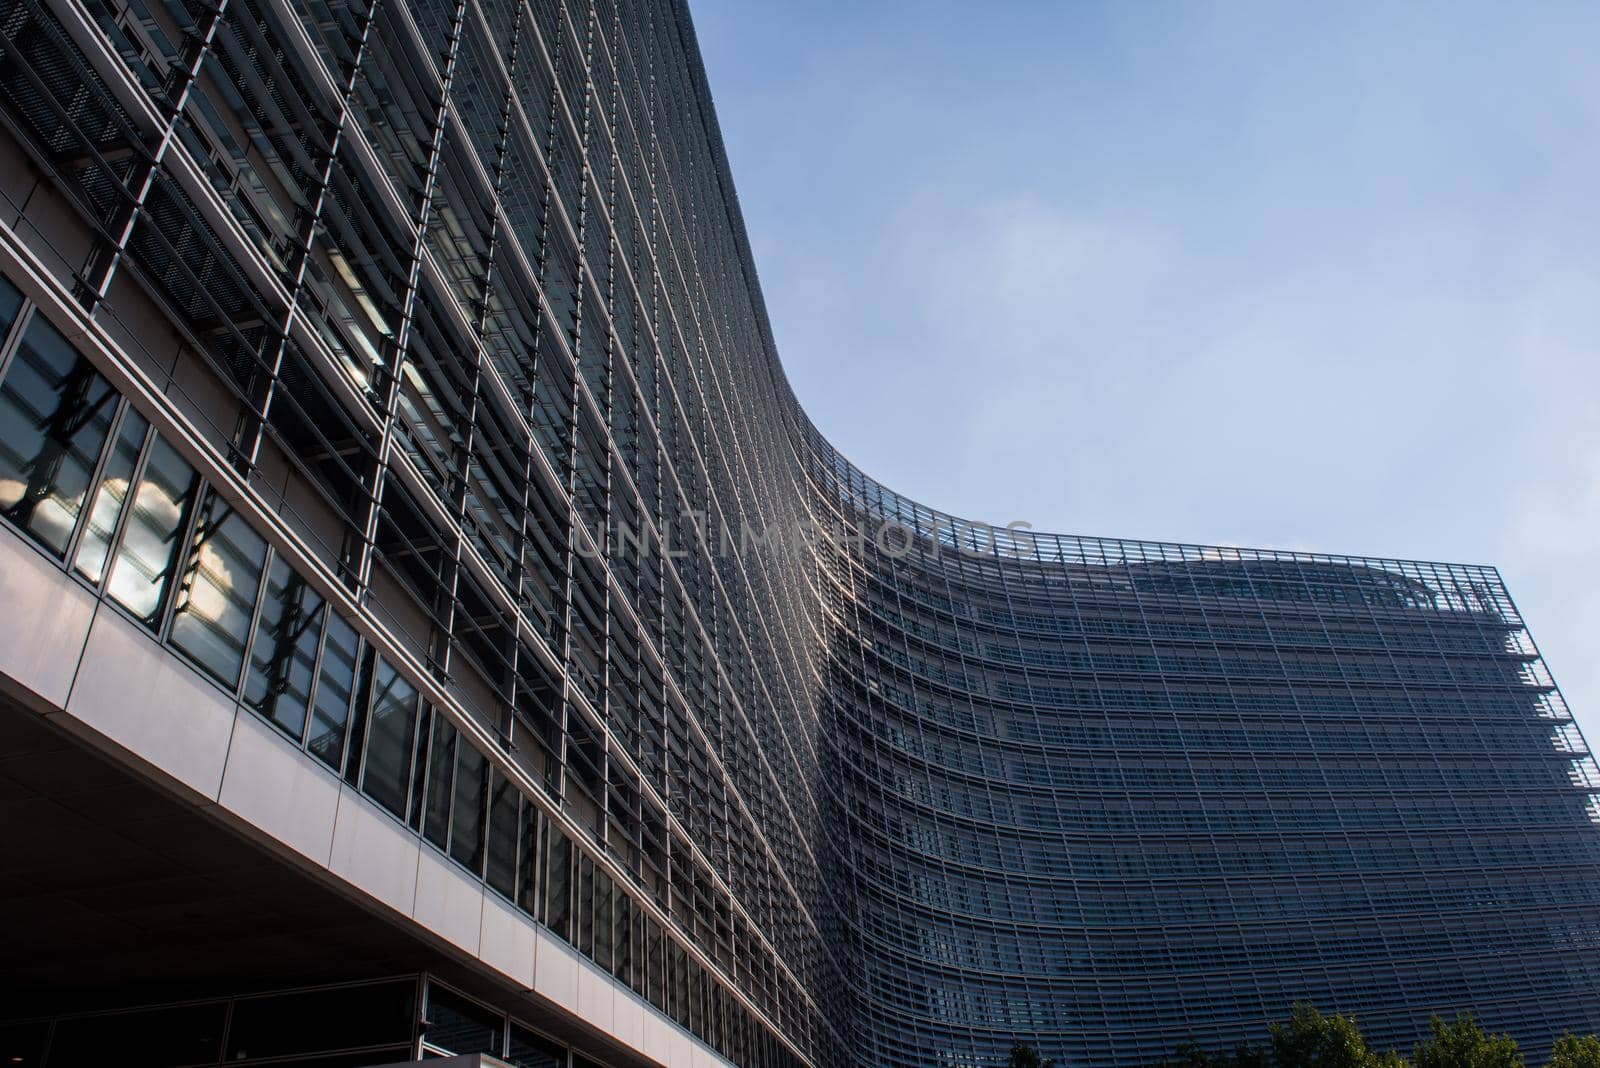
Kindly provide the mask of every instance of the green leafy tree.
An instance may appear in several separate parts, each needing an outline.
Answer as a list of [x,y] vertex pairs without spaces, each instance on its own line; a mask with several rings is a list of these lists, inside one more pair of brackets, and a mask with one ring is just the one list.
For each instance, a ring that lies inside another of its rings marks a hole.
[[1381,1053],[1370,1050],[1353,1018],[1335,1014],[1325,1016],[1311,1004],[1302,1002],[1295,1005],[1288,1021],[1272,1025],[1270,1030],[1272,1059],[1277,1068],[1404,1068],[1405,1061],[1395,1052]]
[[1005,1068],[1054,1068],[1055,1062],[1051,1060],[1042,1059],[1038,1051],[1030,1045],[1019,1041],[1013,1045]]
[[1241,1043],[1230,1056],[1218,1062],[1219,1068],[1272,1068],[1271,1056],[1266,1048]]
[[1197,1044],[1191,1041],[1178,1045],[1172,1055],[1158,1062],[1151,1068],[1215,1068],[1217,1061],[1211,1054]]
[[1488,1035],[1470,1013],[1461,1013],[1452,1023],[1447,1023],[1440,1017],[1434,1016],[1430,1023],[1431,1037],[1416,1046],[1413,1058],[1416,1068],[1524,1068],[1524,1060],[1514,1039],[1504,1034]]
[[1154,1068],[1271,1068],[1270,1057],[1266,1050],[1260,1047],[1240,1045],[1231,1053],[1211,1053],[1191,1041],[1177,1046],[1172,1056],[1158,1063]]
[[1555,1042],[1548,1068],[1600,1068],[1600,1037],[1593,1034],[1581,1037],[1568,1033],[1563,1035]]

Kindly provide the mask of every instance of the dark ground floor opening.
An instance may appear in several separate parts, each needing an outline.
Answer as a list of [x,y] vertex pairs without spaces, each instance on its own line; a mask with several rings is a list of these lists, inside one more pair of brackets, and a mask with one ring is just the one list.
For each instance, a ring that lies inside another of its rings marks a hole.
[[248,838],[217,818],[9,697],[0,699],[0,1068],[156,1067],[230,1064],[377,1065],[451,1054],[488,1053],[525,1068],[642,1064],[568,1016],[539,1003],[529,993],[503,987],[440,944]]

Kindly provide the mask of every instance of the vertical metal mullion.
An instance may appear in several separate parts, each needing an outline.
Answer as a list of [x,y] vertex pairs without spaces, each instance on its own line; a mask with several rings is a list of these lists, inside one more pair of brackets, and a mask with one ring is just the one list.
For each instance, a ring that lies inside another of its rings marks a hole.
[[[506,92],[502,99],[491,215],[489,250],[479,321],[480,334],[486,328],[500,239],[500,218],[503,212],[502,196],[521,48],[524,16],[528,11],[527,3],[518,3],[512,31],[509,56],[504,57],[506,70]],[[509,586],[516,609],[511,644],[508,713],[504,720],[502,741],[511,748],[520,665],[527,549],[526,524],[530,475],[529,461],[523,464],[521,491],[522,499],[516,534],[516,557]],[[526,424],[530,463],[534,437],[530,419]],[[509,396],[511,383],[505,384]]]
[[[276,549],[269,543],[260,578],[244,645],[244,662],[236,693],[242,701],[248,685],[254,654],[254,648],[269,586],[272,567],[277,555]],[[310,723],[310,706],[308,700],[306,720],[302,728],[299,744],[303,748]]]
[[343,88],[338,122],[333,132],[315,196],[306,217],[304,236],[297,251],[298,259],[290,288],[290,300],[283,318],[268,377],[262,387],[263,395],[259,410],[250,412],[257,425],[243,433],[250,443],[240,450],[242,463],[247,472],[253,471],[259,460],[260,449],[276,394],[289,335],[299,312],[299,305],[304,289],[304,279],[344,135],[350,123],[350,102],[359,76],[378,8],[378,0],[371,0],[354,52],[349,75]]
[[[345,705],[345,720],[342,731],[342,745],[335,770],[336,775],[347,780],[347,765],[349,761],[356,728],[356,710],[361,694],[361,679],[362,663],[367,651],[366,640],[357,629],[356,652],[352,672],[351,693]],[[319,661],[319,683],[321,666],[325,660],[328,628],[325,621]],[[329,613],[333,612],[331,604],[326,608]]]
[[416,234],[411,248],[399,326],[393,345],[393,367],[380,368],[385,377],[383,403],[381,410],[382,428],[374,472],[374,483],[369,494],[356,567],[356,595],[364,605],[370,597],[370,581],[373,558],[395,435],[394,430],[401,378],[414,321],[415,304],[421,283],[421,270],[446,125],[451,85],[459,52],[465,0],[457,0],[455,31],[449,41],[449,50],[432,128],[434,141],[430,147],[416,223]]
[[[453,627],[466,521],[466,501],[473,464],[477,415],[482,388],[484,356],[482,336],[487,326],[490,294],[495,278],[495,262],[500,236],[500,201],[505,179],[505,155],[509,141],[511,104],[514,92],[523,8],[519,5],[511,43],[511,54],[505,61],[507,80],[506,93],[502,100],[500,130],[492,194],[493,199],[482,298],[477,309],[473,355],[472,391],[467,416],[467,433],[463,448],[462,483],[457,504],[457,519],[451,597],[452,642],[447,648],[447,654],[453,647]],[[511,677],[509,706],[496,724],[503,745],[510,749],[520,645],[523,570],[522,555],[523,531],[519,525],[519,552],[512,592],[516,618],[508,667]],[[466,4],[463,0],[458,8],[457,42],[465,34]],[[447,90],[453,76],[454,46],[447,72]],[[524,516],[526,512],[526,478],[524,484]]]
[[[541,449],[534,426],[534,411],[538,387],[537,354],[529,369],[527,394],[523,399],[526,417],[523,421],[525,452],[521,473],[521,496],[517,529],[517,558],[513,591],[517,611],[514,631],[511,688],[512,704],[507,733],[514,743],[513,731],[517,720],[516,699],[520,687],[524,639],[530,642],[540,640],[525,619],[528,554],[537,551],[529,537],[528,528],[537,459],[535,453]],[[532,15],[528,3],[518,4],[517,28],[507,81],[507,94],[503,104],[500,171],[504,171],[504,155],[510,139],[511,116],[516,100],[516,74],[520,58],[524,18]],[[497,179],[495,223],[496,235],[502,207],[498,202],[503,173]],[[534,48],[538,48],[538,31],[536,23],[530,19],[525,30],[535,36]],[[487,311],[487,295],[492,287],[494,260],[491,255],[485,305]],[[542,889],[545,872],[541,870],[535,878]],[[543,851],[535,855],[535,862],[543,866]],[[547,767],[544,773],[546,785],[550,782],[551,770]],[[540,889],[539,900],[542,909],[543,893]]]
[[[311,684],[308,690],[307,705],[307,723],[301,743],[301,749],[306,749],[309,744],[311,731],[315,720],[316,704],[329,630],[328,619],[334,612],[332,605],[324,598],[322,606],[319,610],[322,614],[316,651],[314,652],[311,670]],[[349,714],[347,709],[345,732],[348,733]],[[341,749],[340,757],[341,763],[344,755]]]
[[[537,359],[536,355],[534,364],[530,369],[527,394],[522,399],[526,405],[524,422],[526,451],[521,473],[521,496],[517,534],[517,559],[515,571],[514,601],[518,608],[513,644],[511,693],[512,705],[507,734],[509,738],[516,721],[515,699],[518,692],[524,640],[535,641],[539,638],[524,622],[528,568],[527,554],[533,550],[527,526],[537,459],[534,454],[541,449],[534,427],[534,408],[538,391]],[[535,64],[542,58],[541,34],[526,2],[518,4],[516,28],[507,76],[507,92],[502,105],[502,133],[496,179],[496,208],[492,232],[489,273],[486,283],[485,316],[487,312],[487,294],[493,283],[494,253],[497,246],[500,206],[498,202],[504,183],[505,152],[510,139],[511,119],[517,103],[516,73],[521,60],[523,32],[532,34]],[[541,152],[548,155],[548,136],[545,145],[538,145],[530,136],[530,142]],[[545,776],[547,783],[551,772],[547,769]],[[564,704],[565,692],[559,695]]]
[[21,341],[38,309],[37,302],[25,297],[23,302],[12,325],[10,334],[5,338],[0,340],[0,383],[3,383],[16,352],[20,347]]
[[[573,590],[575,586],[576,529],[579,519],[575,502],[579,396],[582,378],[575,351],[568,352],[569,343],[553,313],[549,318],[552,354],[547,348],[545,358],[565,359],[572,378],[571,398],[567,407],[570,431],[567,442],[567,467],[562,487],[566,497],[567,516],[564,541],[562,619],[560,711],[560,748],[556,755],[558,800],[566,796],[572,688],[571,676],[572,648]],[[557,165],[554,156],[558,124],[566,120],[559,65],[569,50],[563,22],[558,11],[553,42],[549,46],[552,86],[549,130],[543,150],[548,176],[545,205],[546,228],[559,228],[567,225],[557,186]],[[574,225],[573,236],[581,269],[583,249]],[[583,163],[580,157],[580,204],[571,206],[580,219]],[[581,317],[581,278],[578,282],[576,314]],[[583,145],[581,133],[578,141],[580,154]]]
[[547,875],[548,816],[543,809],[534,803],[531,797],[524,797],[524,803],[531,811],[529,818],[530,832],[525,836],[529,853],[529,885],[526,897],[535,921],[542,923],[546,913]]
[[457,774],[460,766],[459,748],[463,743],[463,733],[457,729],[450,748],[450,756],[448,772],[449,784],[446,795],[444,836],[445,840],[443,850],[447,856],[452,855],[451,851],[454,841],[454,822]]
[[422,1028],[428,1023],[425,999],[427,988],[427,973],[416,974],[414,992],[415,996],[413,1029],[411,1043],[411,1056],[420,1058],[422,1054],[422,1045],[425,1033]]
[[209,22],[195,49],[193,57],[186,67],[179,68],[179,88],[172,100],[156,148],[145,164],[139,186],[126,210],[126,216],[114,240],[109,258],[105,264],[98,282],[91,285],[84,304],[86,311],[92,316],[106,296],[137,224],[141,218],[146,201],[174,138],[178,122],[228,6],[229,0],[219,0],[211,11]]
[[[71,568],[95,505],[107,465],[115,451],[119,434],[132,403],[120,395],[109,427],[107,437],[92,471],[84,496],[84,501],[62,557],[64,565]],[[122,517],[119,513],[119,525]],[[4,371],[0,371],[1,379]]]
[[103,590],[107,588],[120,552],[121,542],[135,508],[137,491],[142,484],[154,442],[159,436],[147,421],[146,432],[135,459],[134,465],[129,477],[129,484],[123,507],[108,537],[106,561],[100,582],[96,584]]
[[[491,215],[489,246],[484,279],[484,297],[480,304],[474,325],[476,333],[472,340],[473,369],[466,418],[466,431],[461,449],[460,486],[451,503],[456,512],[449,586],[448,618],[443,667],[444,673],[449,674],[455,643],[455,627],[459,601],[459,580],[465,541],[466,503],[473,465],[473,451],[476,440],[476,423],[482,380],[483,351],[482,334],[487,318],[488,295],[493,276],[493,261],[498,223],[501,167],[497,166],[494,193],[496,208]],[[458,0],[439,113],[439,132],[435,152],[436,160],[442,153],[449,100],[461,40],[467,32],[465,23],[468,16],[466,0]],[[507,126],[502,120],[501,149],[503,153]],[[508,72],[508,95],[512,90]]]
[[226,1001],[224,1024],[219,1041],[219,1046],[226,1057],[237,999],[230,998]]
[[[423,727],[425,699],[421,691],[413,687],[413,723],[403,751],[407,756],[408,762],[415,759],[418,736]],[[405,780],[400,812],[397,817],[403,825],[409,827],[409,817],[416,783],[415,768],[408,768]],[[363,775],[365,768],[365,761],[370,751],[368,747],[363,754]],[[397,677],[408,686],[410,685],[397,670]],[[430,706],[429,722],[432,719]],[[375,673],[377,660],[382,658],[375,658]],[[369,711],[369,724],[372,719]]]
[[194,491],[190,506],[190,513],[184,523],[177,554],[172,559],[169,593],[162,609],[162,616],[155,630],[160,641],[164,644],[169,640],[171,624],[179,609],[178,600],[181,593],[181,577],[187,569],[189,556],[196,548],[200,522],[203,512],[202,504],[210,484],[196,472],[193,481]]
[[[346,732],[347,743],[342,762],[342,774],[359,793],[364,776],[370,730],[373,676],[376,672],[377,655],[376,647],[369,644],[358,632],[357,652]],[[359,752],[354,748],[359,741]],[[369,659],[372,666],[368,672]],[[358,717],[360,736],[358,740]]]
[[419,694],[415,727],[413,731],[411,750],[416,762],[408,777],[404,822],[414,832],[421,835],[425,815],[427,778],[429,769],[433,732],[442,713]]
[[[514,846],[512,887],[510,895],[515,905],[517,899],[518,880],[517,876],[520,871],[524,852],[524,811],[532,805],[531,800],[525,796],[514,780],[507,775],[506,780],[507,788],[513,790],[516,800]],[[493,774],[491,770],[491,782]]]

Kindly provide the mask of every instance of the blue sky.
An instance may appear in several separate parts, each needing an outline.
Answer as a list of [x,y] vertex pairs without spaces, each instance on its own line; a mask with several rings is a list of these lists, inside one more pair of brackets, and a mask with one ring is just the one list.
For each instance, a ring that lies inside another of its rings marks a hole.
[[1600,553],[1600,64],[1600,5],[888,2],[692,0],[692,11],[786,372],[815,420],[853,460],[897,490],[962,516],[1074,533],[1498,564],[1588,736],[1600,745]]

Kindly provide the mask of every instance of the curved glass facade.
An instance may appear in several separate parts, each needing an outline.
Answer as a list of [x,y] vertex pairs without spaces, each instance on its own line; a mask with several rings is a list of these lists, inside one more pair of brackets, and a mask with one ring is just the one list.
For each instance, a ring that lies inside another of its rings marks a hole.
[[1256,1039],[1298,999],[1355,1013],[1376,1044],[1408,1047],[1430,1014],[1470,1008],[1537,1051],[1557,1033],[1594,1027],[1599,846],[1594,767],[1494,568],[994,532],[925,510],[864,479],[820,448],[821,498],[844,500],[866,527],[892,530],[830,560],[829,764],[848,849],[841,865],[870,1064],[997,1064],[1018,1034],[1069,1063],[1150,1064],[1187,1039],[1218,1049]]
[[1297,998],[1356,1013],[1378,1042],[1408,1043],[1431,1012],[1470,1009],[1535,1050],[1561,1029],[1600,1030],[1600,775],[1493,568],[1076,538],[974,527],[892,494],[837,455],[799,407],[778,362],[686,9],[632,0],[0,0],[5,273],[28,291],[0,285],[0,509],[62,568],[400,823],[737,1065],[987,1066],[1021,1038],[1070,1063],[1137,1066],[1190,1038],[1212,1045],[1256,1037]]

